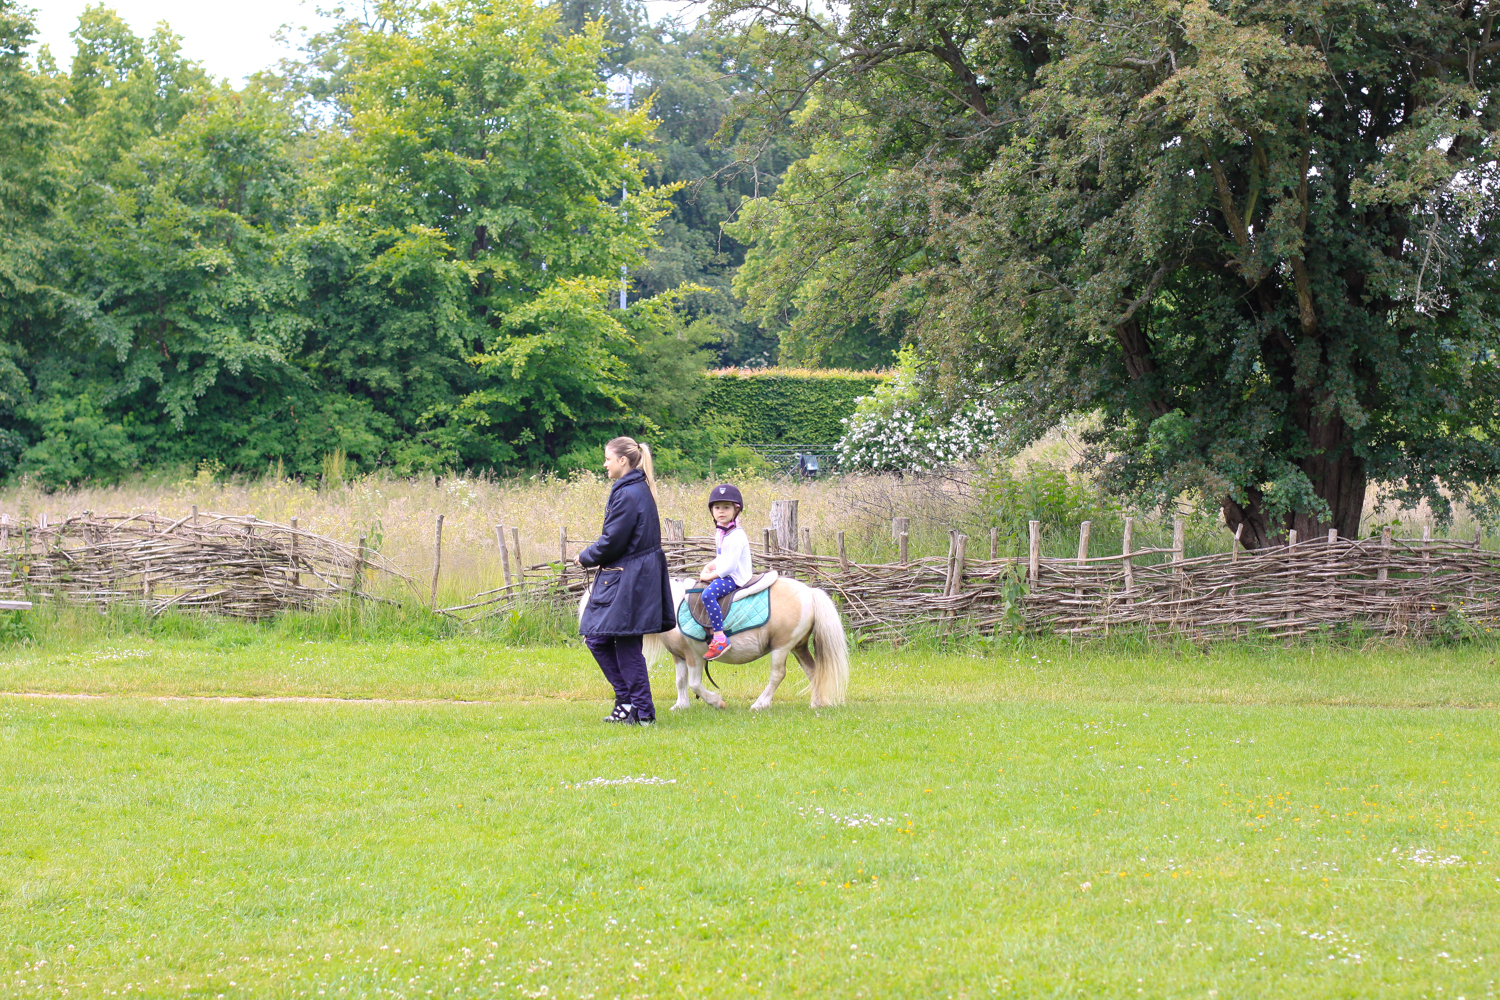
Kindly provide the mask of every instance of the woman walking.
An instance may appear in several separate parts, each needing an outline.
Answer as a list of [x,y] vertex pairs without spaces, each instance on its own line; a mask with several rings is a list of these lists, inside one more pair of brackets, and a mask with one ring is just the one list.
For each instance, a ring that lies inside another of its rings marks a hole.
[[605,721],[641,725],[653,724],[655,716],[646,661],[642,652],[642,635],[668,631],[676,626],[667,565],[662,549],[650,448],[628,437],[617,437],[605,446],[604,470],[614,483],[607,504],[601,537],[576,558],[581,567],[600,567],[580,623],[581,634],[615,692],[615,708]]

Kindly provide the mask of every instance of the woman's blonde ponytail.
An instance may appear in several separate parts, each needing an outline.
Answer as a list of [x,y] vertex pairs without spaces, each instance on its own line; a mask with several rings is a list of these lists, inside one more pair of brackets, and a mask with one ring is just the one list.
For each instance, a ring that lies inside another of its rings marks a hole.
[[643,473],[653,496],[656,497],[656,486],[654,476],[654,467],[652,455],[649,445],[638,442],[627,436],[621,436],[612,440],[605,445],[606,450],[626,459],[632,469],[640,469]]
[[638,467],[642,470],[653,496],[657,494],[654,476],[654,466],[652,452],[648,445],[640,442],[639,447],[641,455]]

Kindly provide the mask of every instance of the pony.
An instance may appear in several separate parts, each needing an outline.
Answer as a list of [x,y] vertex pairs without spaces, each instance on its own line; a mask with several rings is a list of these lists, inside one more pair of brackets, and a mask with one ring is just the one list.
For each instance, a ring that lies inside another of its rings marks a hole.
[[[794,655],[808,678],[813,708],[841,705],[845,702],[849,664],[847,641],[839,611],[826,592],[785,576],[778,578],[769,588],[770,617],[765,625],[732,635],[729,648],[712,664],[746,664],[769,654],[771,659],[768,685],[750,707],[756,711],[771,707],[773,695],[785,677],[789,655]],[[643,652],[649,664],[669,653],[675,662],[677,697],[673,711],[689,708],[691,691],[716,710],[727,707],[721,696],[703,686],[707,641],[693,640],[674,627],[671,631],[643,636]],[[674,611],[680,604],[696,581],[690,578],[671,578]],[[586,590],[579,605],[580,615],[590,596]]]

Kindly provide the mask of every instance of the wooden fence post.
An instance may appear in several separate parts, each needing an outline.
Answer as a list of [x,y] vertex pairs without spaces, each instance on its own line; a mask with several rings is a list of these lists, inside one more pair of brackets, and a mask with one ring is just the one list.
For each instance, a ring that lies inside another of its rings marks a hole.
[[1185,556],[1185,524],[1182,518],[1174,518],[1173,525],[1172,560],[1174,567],[1174,576],[1180,579],[1184,573],[1181,566]]
[[798,500],[772,500],[769,517],[776,536],[778,549],[787,552],[797,552],[799,540],[798,521]]
[[1030,545],[1028,578],[1031,586],[1034,590],[1039,580],[1041,544],[1041,521],[1032,519],[1029,523]]
[[[1244,528],[1244,523],[1243,521],[1236,527],[1231,548],[1231,564],[1235,564],[1238,562],[1241,546],[1242,535]],[[1232,584],[1230,588],[1230,596],[1232,600],[1237,597],[1237,584]]]
[[8,514],[0,514],[0,549],[8,548],[10,532],[10,519]]
[[991,527],[990,532],[990,554],[989,558],[992,563],[998,559],[998,527]]
[[903,530],[898,537],[898,555],[899,561],[902,566],[908,565],[909,561],[909,533]]
[[367,540],[367,535],[361,534],[358,539],[357,550],[352,581],[352,592],[356,595],[360,594],[364,569]]
[[666,553],[669,566],[669,572],[675,569],[680,572],[685,570],[686,563],[685,540],[685,521],[681,519],[663,518],[663,548]]
[[568,542],[565,526],[560,526],[559,531],[560,568],[559,573],[559,579],[566,579],[568,558],[567,547]]
[[773,530],[768,527],[763,529],[763,546],[765,555],[769,558],[772,553],[772,548]]
[[1130,594],[1134,588],[1134,580],[1133,567],[1131,555],[1133,543],[1134,517],[1125,517],[1124,522],[1122,545],[1122,567],[1126,594]]
[[910,519],[907,517],[892,517],[892,538],[898,541],[901,534],[909,532]]
[[[1081,569],[1086,567],[1088,555],[1091,530],[1091,521],[1085,520],[1080,523],[1077,559],[1077,566]],[[1075,597],[1080,598],[1084,595],[1080,586],[1075,592]]]
[[437,514],[436,519],[434,541],[434,559],[430,595],[430,606],[435,609],[441,564],[442,544],[442,532],[444,520],[444,514]]
[[[1470,602],[1474,601],[1476,597],[1475,576],[1471,571],[1467,592],[1467,597]],[[1482,540],[1483,527],[1476,527],[1474,535],[1473,550],[1477,553],[1480,551]]]
[[195,527],[198,523],[198,507],[196,504],[191,506],[191,522]]
[[956,596],[962,592],[962,582],[966,566],[966,548],[968,535],[959,533],[955,533],[952,540],[948,579],[945,584],[944,596]]
[[802,551],[808,554],[812,554],[813,550],[810,528],[804,526],[801,530],[802,547]]
[[301,588],[300,573],[297,563],[298,540],[297,535],[299,520],[295,516],[289,520],[292,533],[290,543],[290,555],[292,567],[292,581],[294,588]]
[[511,526],[510,531],[516,562],[517,583],[519,588],[524,589],[525,583],[525,564],[519,539],[519,531],[517,526]]
[[846,552],[845,533],[841,529],[837,534],[837,540],[841,571],[847,573],[851,565]]
[[1422,560],[1424,579],[1424,586],[1430,588],[1432,583],[1431,574],[1431,565],[1430,548],[1432,529],[1430,524],[1424,524],[1422,538]]
[[512,586],[512,574],[508,549],[504,537],[504,526],[496,525],[494,529],[498,547],[500,552],[505,583],[507,590]]
[[[1387,525],[1382,528],[1381,540],[1382,562],[1378,569],[1376,578],[1377,582],[1383,584],[1388,582],[1388,561],[1393,543],[1391,526]],[[1383,598],[1387,596],[1386,588],[1382,587],[1376,591],[1378,597]]]

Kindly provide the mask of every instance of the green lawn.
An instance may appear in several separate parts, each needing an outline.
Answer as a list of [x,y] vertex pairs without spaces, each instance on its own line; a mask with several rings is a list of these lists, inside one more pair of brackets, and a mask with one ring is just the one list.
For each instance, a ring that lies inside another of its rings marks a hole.
[[[669,715],[671,677],[656,675],[663,720],[653,731],[604,727],[604,685],[581,649],[508,649],[463,639],[445,643],[305,642],[236,632],[234,640],[129,637],[0,648],[0,791],[0,996],[423,997],[809,996],[1490,997],[1500,981],[1500,733],[1495,728],[1500,675],[1491,650],[1159,650],[1137,655],[1043,643],[986,657],[865,651],[856,656],[847,709],[811,713],[791,678],[770,713],[745,710],[764,682],[764,664],[718,670],[732,709]],[[201,695],[364,700],[208,701]],[[16,692],[107,695],[97,698],[17,696]]]

